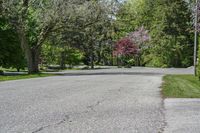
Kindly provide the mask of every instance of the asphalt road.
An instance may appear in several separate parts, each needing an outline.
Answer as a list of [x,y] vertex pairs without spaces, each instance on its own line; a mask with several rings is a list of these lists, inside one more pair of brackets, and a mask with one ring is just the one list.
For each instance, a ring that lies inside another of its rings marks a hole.
[[[164,131],[168,121],[168,118],[166,119],[165,103],[160,94],[160,86],[162,82],[162,77],[165,72],[161,69],[154,71],[139,69],[136,72],[135,69],[127,70],[121,69],[116,71],[114,70],[108,70],[104,73],[100,72],[104,70],[91,71],[92,73],[82,71],[82,74],[74,74],[67,72],[62,73],[66,76],[59,76],[43,78],[31,79],[14,81],[0,82],[0,133],[159,133]],[[176,73],[183,71],[183,70],[172,71],[166,70],[167,72]],[[127,73],[132,70],[133,72],[128,74]],[[170,125],[168,130],[170,131]]]

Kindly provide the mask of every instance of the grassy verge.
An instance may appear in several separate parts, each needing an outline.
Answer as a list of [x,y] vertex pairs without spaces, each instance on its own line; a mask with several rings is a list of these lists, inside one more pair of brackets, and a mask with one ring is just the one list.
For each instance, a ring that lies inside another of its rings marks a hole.
[[164,82],[162,86],[162,92],[164,96],[164,97],[175,98],[200,98],[200,82],[197,77],[196,77],[192,75],[168,75],[164,77]]
[[21,75],[7,76],[0,76],[0,81],[17,80],[22,79],[36,78],[41,77],[55,76],[52,74],[45,74],[39,73],[41,74],[25,74]]

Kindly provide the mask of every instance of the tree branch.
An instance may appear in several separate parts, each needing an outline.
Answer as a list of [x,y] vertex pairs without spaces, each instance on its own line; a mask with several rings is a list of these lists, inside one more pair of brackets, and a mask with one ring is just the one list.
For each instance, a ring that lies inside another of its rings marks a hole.
[[32,49],[36,49],[40,47],[46,39],[48,36],[52,31],[55,26],[55,23],[51,23],[47,25],[41,30],[41,31],[38,37],[37,45],[33,47],[32,48]]

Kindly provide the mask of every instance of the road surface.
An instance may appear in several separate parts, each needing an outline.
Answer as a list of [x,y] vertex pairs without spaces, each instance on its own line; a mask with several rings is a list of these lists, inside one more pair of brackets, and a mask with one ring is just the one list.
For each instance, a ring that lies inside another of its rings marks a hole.
[[[160,87],[162,83],[162,75],[168,73],[180,73],[183,69],[179,70],[157,69],[134,68],[132,69],[112,69],[92,71],[71,72],[68,71],[61,74],[66,76],[60,76],[22,80],[2,82],[0,84],[0,132],[3,133],[159,133],[164,131],[167,125],[168,119],[166,116],[164,101],[160,94]],[[190,72],[186,68],[184,72]]]

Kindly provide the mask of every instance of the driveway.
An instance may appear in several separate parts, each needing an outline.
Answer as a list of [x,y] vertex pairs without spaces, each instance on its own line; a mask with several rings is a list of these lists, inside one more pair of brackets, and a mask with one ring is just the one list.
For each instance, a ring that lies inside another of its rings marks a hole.
[[[166,112],[164,102],[160,94],[162,79],[163,74],[170,73],[192,72],[186,69],[185,71],[177,69],[172,70],[166,69],[159,69],[133,68],[131,69],[111,69],[92,71],[69,72],[69,71],[61,73],[66,76],[60,76],[13,81],[1,82],[0,85],[0,132],[3,133],[81,133],[156,133],[163,132],[168,124],[168,118],[166,118]],[[170,126],[168,126],[169,130],[170,132]]]

